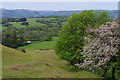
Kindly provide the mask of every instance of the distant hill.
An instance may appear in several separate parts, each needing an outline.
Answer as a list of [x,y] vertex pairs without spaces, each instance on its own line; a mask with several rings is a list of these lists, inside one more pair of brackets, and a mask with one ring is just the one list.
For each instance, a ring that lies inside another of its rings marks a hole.
[[[34,10],[20,9],[9,10],[5,9],[0,9],[0,13],[2,13],[2,17],[1,15],[0,17],[7,18],[11,18],[9,17],[15,18],[28,17],[26,18],[30,17],[34,17],[49,16],[70,16],[74,13],[79,13],[83,10],[79,10],[75,11],[77,10],[65,11],[42,11]],[[94,10],[97,11],[106,11],[110,13],[110,18],[114,18],[117,17],[118,13],[118,11],[116,10]]]
[[[54,11],[34,11],[34,10],[26,10],[26,9],[15,9],[15,10],[7,10],[7,9],[1,9],[0,12],[2,13],[2,16],[3,18],[9,18],[9,17],[12,17],[12,18],[21,18],[21,17],[41,17],[41,16],[48,16],[54,13]],[[2,12],[1,12],[2,11]]]

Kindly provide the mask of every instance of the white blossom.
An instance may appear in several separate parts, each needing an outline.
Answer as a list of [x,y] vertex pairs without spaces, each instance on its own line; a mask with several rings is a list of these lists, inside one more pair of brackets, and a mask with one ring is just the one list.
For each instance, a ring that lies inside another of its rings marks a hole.
[[[111,60],[113,56],[117,56],[116,52],[118,51],[118,45],[120,42],[120,32],[118,24],[115,22],[108,22],[104,25],[103,25],[96,29],[89,29],[87,30],[87,34],[90,36],[86,37],[85,36],[85,41],[87,41],[85,46],[83,48],[83,52],[81,53],[85,58],[84,62],[76,65],[79,66],[77,67],[85,69],[88,68],[88,69],[97,67],[104,66],[108,67],[107,65],[110,60]],[[93,36],[94,33],[95,39],[90,38]]]

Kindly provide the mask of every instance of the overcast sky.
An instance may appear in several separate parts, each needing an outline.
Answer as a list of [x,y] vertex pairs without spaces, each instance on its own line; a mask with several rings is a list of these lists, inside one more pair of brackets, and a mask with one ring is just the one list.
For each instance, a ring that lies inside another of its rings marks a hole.
[[117,10],[118,8],[118,2],[3,2],[2,4],[2,8],[11,9],[23,9],[38,10],[53,10],[57,11],[62,10],[89,10],[87,9],[91,10],[89,9],[96,10]]

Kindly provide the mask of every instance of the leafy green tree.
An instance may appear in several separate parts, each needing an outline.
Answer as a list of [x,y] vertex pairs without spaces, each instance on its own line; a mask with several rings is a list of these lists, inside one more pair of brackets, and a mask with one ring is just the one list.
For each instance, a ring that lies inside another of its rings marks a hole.
[[17,40],[16,36],[17,38],[16,31],[14,28],[10,27],[9,26],[5,32],[3,32],[2,39],[2,44],[6,46],[12,47],[16,47],[17,45],[13,43],[16,43],[16,38]]
[[23,43],[25,40],[24,41],[24,36],[22,32],[21,34],[17,32],[21,32],[19,31],[14,27],[9,27],[6,29],[7,30],[3,32],[2,37],[2,44],[9,47],[14,48],[16,48],[23,45]]
[[62,26],[62,31],[61,29],[59,39],[56,46],[56,50],[55,48],[57,54],[59,55],[64,59],[71,62],[71,64],[79,63],[83,61],[83,59],[84,59],[80,53],[84,50],[82,49],[85,44],[84,38],[86,35],[86,31],[87,27],[96,28],[96,26],[98,26],[108,21],[110,21],[109,16],[107,14],[109,13],[105,12],[95,12],[91,10],[86,10],[88,11],[84,11],[79,14],[75,14],[75,13],[71,16],[68,18],[67,23]]

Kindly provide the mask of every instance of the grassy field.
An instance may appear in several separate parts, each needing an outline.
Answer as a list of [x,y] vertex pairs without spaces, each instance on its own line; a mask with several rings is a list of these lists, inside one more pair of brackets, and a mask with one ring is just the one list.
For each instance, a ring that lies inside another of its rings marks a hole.
[[8,23],[12,24],[13,27],[20,28],[25,27],[27,26],[21,25],[21,22],[10,22]]
[[54,52],[54,50],[34,50],[28,51],[27,49],[27,53],[23,53],[19,51],[3,46],[3,73],[2,77],[5,78],[98,78],[98,76],[97,75],[93,75],[92,73],[80,70],[81,71],[75,71],[77,70],[66,61],[59,58]]
[[19,48],[29,49],[50,49],[54,48],[55,44],[55,41],[48,41],[44,42],[41,42],[35,43],[21,47],[18,48],[21,49]]
[[0,43],[0,79],[2,79],[2,45]]
[[[29,26],[39,26],[44,25],[46,24],[39,23],[35,21],[37,19],[35,18],[27,18],[27,22],[29,22]],[[20,24],[23,22],[10,22],[8,23],[12,24],[13,27],[19,28],[26,27],[26,26]]]
[[35,21],[37,19],[35,18],[27,18],[27,22],[29,22],[29,25],[32,26],[37,26],[46,25]]
[[58,38],[56,37],[54,37],[52,41],[39,42],[31,44],[21,47],[17,48],[19,49],[23,48],[24,49],[53,49],[55,47],[56,41]]
[[[36,22],[37,19],[39,20],[40,19],[51,20],[55,20],[56,18],[27,18],[27,22],[29,23],[29,26],[36,26],[47,25],[42,23]],[[8,23],[12,24],[13,27],[19,28],[26,27],[26,26],[20,24],[23,22],[10,22]]]

